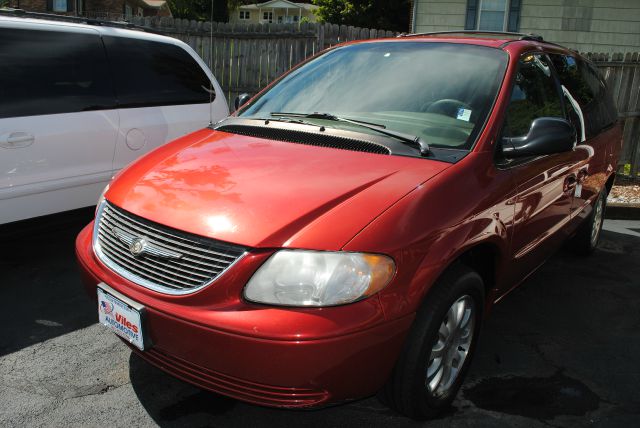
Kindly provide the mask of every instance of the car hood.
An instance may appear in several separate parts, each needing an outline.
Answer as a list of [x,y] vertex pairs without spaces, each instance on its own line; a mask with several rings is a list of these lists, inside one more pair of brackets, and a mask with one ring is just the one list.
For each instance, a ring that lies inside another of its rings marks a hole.
[[251,247],[288,247],[338,250],[377,216],[405,195],[450,165],[443,162],[416,158],[365,153],[331,148],[311,146],[237,135],[218,131],[201,130],[155,150],[130,166],[115,179],[105,197],[112,203],[141,217],[184,231]]

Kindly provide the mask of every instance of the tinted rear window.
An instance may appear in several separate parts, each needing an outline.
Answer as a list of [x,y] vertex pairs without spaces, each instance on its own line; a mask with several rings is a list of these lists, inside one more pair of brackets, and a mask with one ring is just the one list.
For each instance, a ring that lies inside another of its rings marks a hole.
[[115,102],[103,45],[98,35],[60,32],[11,29],[1,28],[0,33],[0,118],[76,112],[114,108]]
[[585,132],[587,138],[597,135],[602,129],[610,125],[616,120],[617,114],[610,92],[595,67],[579,58],[568,55],[551,54],[550,57],[558,74],[560,82],[578,103],[585,120]]
[[116,94],[121,107],[139,107],[161,105],[208,103],[209,95],[205,88],[210,88],[210,81],[198,63],[184,49],[171,44],[117,37],[103,37],[114,77]]

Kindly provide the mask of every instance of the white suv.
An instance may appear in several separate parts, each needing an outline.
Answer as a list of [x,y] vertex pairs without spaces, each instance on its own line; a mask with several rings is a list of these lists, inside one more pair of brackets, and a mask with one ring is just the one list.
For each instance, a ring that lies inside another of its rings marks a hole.
[[[205,127],[211,119],[215,122],[229,115],[228,106],[218,83],[206,65],[188,45],[176,39],[127,29],[24,18],[0,17],[0,166],[0,224],[92,205],[114,173],[143,154],[180,136]],[[212,87],[217,95],[211,105],[209,92]]]

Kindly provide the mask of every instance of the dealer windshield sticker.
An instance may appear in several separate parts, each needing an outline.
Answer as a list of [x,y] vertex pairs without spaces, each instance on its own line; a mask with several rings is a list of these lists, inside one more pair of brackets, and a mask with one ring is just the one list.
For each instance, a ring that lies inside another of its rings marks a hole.
[[470,109],[460,108],[459,108],[457,112],[457,114],[456,118],[459,120],[467,121],[467,123],[470,119],[471,111]]
[[141,328],[141,318],[139,312],[122,301],[98,288],[98,302],[99,322],[143,351],[144,346]]

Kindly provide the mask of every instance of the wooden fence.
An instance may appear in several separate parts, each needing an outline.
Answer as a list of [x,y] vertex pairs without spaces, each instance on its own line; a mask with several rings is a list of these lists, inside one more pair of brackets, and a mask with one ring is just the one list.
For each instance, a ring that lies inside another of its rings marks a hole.
[[149,28],[153,31],[177,38],[187,43],[203,58],[215,75],[231,105],[238,94],[246,92],[253,95],[298,63],[320,51],[333,45],[346,41],[375,38],[394,37],[396,33],[389,31],[351,27],[328,24],[305,23],[299,24],[247,24],[213,23],[213,29],[209,22],[204,22],[167,18],[134,17],[130,21],[134,24]]
[[620,119],[623,123],[624,129],[623,134],[624,142],[618,167],[618,176],[633,181],[640,181],[640,67],[640,53],[632,53],[607,55],[607,54],[589,53],[585,54],[598,66],[605,78],[609,87],[613,90],[614,99],[617,105]]
[[[254,94],[295,65],[318,52],[335,44],[347,41],[391,37],[397,35],[389,31],[324,24],[307,23],[297,24],[272,24],[268,25],[250,24],[212,23],[168,18],[134,17],[131,22],[184,41],[196,51],[210,67],[222,87],[231,107],[237,95],[244,92]],[[640,182],[640,59],[638,53],[622,55],[616,54],[586,53],[598,65],[614,93],[621,119],[624,123],[624,144],[617,174]]]

